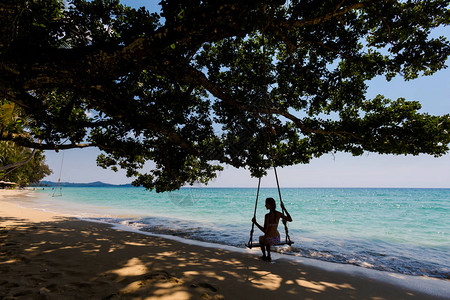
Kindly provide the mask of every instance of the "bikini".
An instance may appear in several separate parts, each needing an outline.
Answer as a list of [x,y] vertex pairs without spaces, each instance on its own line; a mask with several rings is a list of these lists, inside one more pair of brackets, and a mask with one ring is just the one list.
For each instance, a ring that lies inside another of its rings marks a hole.
[[274,237],[267,237],[266,240],[269,244],[274,245],[280,243],[280,236],[276,236]]
[[[280,236],[278,235],[279,236],[270,237],[266,237],[266,241],[270,244],[272,245],[280,243]],[[268,224],[268,226],[272,226],[273,228],[273,226],[277,227],[279,225],[277,224]]]

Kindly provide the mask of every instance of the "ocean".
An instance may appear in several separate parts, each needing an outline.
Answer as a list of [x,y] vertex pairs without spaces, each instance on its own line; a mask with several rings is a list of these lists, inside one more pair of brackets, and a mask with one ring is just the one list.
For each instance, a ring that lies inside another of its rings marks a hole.
[[[450,189],[343,188],[282,188],[283,201],[294,221],[287,224],[293,245],[277,247],[276,252],[342,264],[350,264],[366,268],[411,275],[450,279]],[[126,187],[70,187],[62,189],[62,197],[51,197],[53,190],[49,188],[38,191],[39,197],[28,200],[27,205],[50,211],[68,213],[84,219],[128,226],[144,231],[244,248],[249,239],[257,189],[245,188],[184,188],[176,192],[162,193],[149,192],[142,188]],[[257,220],[262,224],[266,211],[264,201],[267,196],[275,198],[279,209],[278,191],[273,188],[263,188],[260,193],[257,210]],[[285,238],[284,227],[280,223],[281,240]],[[261,234],[255,226],[254,242]]]

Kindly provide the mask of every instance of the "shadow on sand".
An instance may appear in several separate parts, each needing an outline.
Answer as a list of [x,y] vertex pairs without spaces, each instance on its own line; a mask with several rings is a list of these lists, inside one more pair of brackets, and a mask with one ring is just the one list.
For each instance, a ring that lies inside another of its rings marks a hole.
[[[275,264],[266,263],[259,260],[257,256],[185,244],[160,238],[129,232],[113,230],[106,224],[91,223],[69,218],[63,218],[50,222],[33,223],[17,218],[0,218],[0,299],[186,299],[433,299],[433,297],[416,293],[368,279],[360,278],[356,275],[344,274],[325,271],[279,259]],[[12,225],[3,226],[3,221],[13,221]]]

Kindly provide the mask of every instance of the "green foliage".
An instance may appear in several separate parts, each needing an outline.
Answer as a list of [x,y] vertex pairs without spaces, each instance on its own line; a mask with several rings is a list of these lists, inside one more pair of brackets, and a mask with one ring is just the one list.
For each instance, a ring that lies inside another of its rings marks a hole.
[[[150,12],[144,8],[134,9],[124,6],[117,0],[71,0],[66,8],[60,0],[6,0],[1,3],[0,72],[0,87],[8,100],[17,104],[27,112],[32,140],[3,135],[2,139],[43,149],[59,149],[92,145],[104,151],[97,161],[100,166],[114,170],[121,168],[136,179],[135,184],[159,191],[172,190],[197,181],[208,182],[224,164],[249,168],[253,176],[260,176],[274,163],[280,167],[307,162],[328,152],[345,151],[358,156],[369,150],[378,153],[444,155],[449,149],[450,115],[432,116],[420,112],[420,104],[402,99],[387,99],[380,95],[373,99],[366,98],[367,82],[380,74],[388,79],[401,75],[406,80],[430,75],[446,67],[450,46],[445,37],[430,38],[431,29],[450,24],[450,15],[447,0],[405,1],[312,0],[272,1],[257,0],[203,1],[164,0],[160,2],[160,11]],[[147,171],[146,161],[153,161],[154,167]],[[20,121],[14,124],[20,133]]]
[[[38,151],[29,162],[20,166],[0,171],[0,176],[1,180],[13,182],[17,183],[20,186],[27,186],[34,183],[38,183],[45,177],[53,173],[52,172],[47,164],[45,164],[45,157],[41,151]],[[28,159],[32,154],[32,150],[19,146],[12,142],[0,141],[0,166],[5,166],[14,164]]]
[[[45,163],[45,157],[41,151],[34,152],[28,148],[20,146],[13,142],[9,141],[0,141],[0,180],[15,182],[21,186],[26,186],[32,183],[37,183],[46,176],[53,173]],[[5,100],[0,100],[0,134],[18,134],[27,135],[25,130],[28,125],[28,121],[22,110],[15,104]]]

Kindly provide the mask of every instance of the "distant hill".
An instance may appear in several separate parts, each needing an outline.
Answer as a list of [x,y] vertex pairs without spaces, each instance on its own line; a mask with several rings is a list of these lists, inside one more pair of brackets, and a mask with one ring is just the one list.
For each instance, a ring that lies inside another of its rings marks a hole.
[[[130,184],[123,184],[119,185],[104,183],[100,181],[95,181],[97,182],[85,183],[79,183],[61,182],[60,185],[64,187],[134,187]],[[41,181],[38,186],[47,186],[54,187],[58,185],[58,183],[57,182],[49,181]]]

